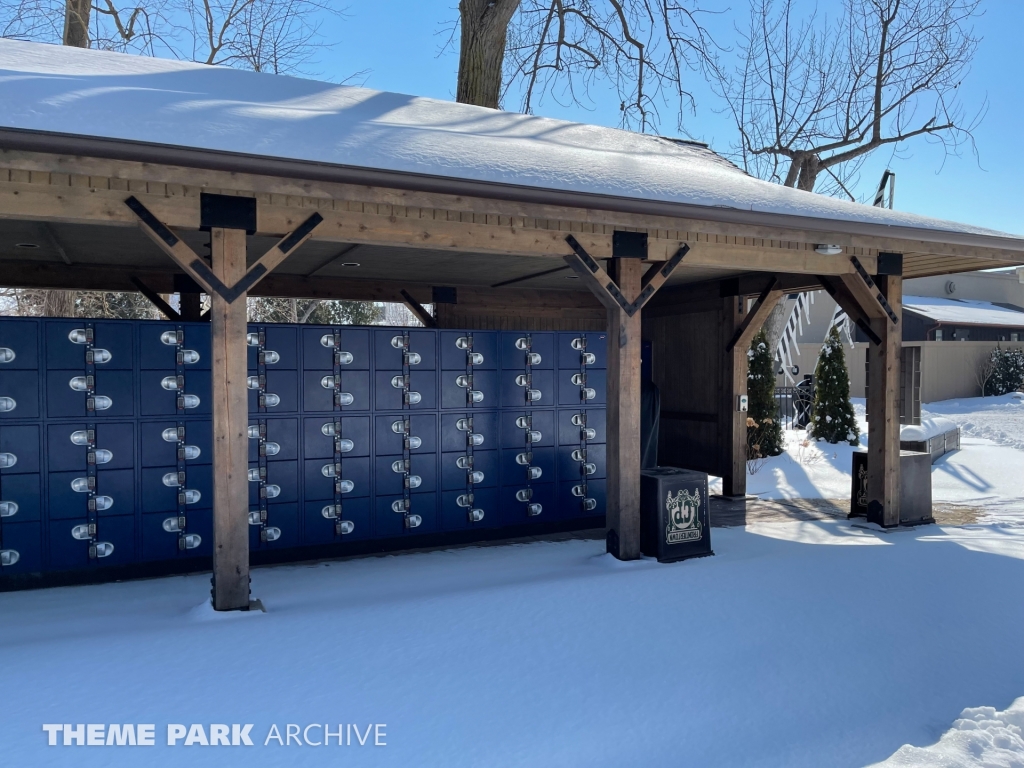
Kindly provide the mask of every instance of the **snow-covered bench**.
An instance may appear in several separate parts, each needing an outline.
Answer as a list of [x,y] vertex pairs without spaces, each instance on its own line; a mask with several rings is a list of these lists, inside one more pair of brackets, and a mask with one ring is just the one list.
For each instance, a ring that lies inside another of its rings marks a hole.
[[922,419],[920,425],[902,425],[900,433],[900,444],[901,450],[929,453],[933,463],[939,458],[946,453],[960,448],[960,429],[951,419],[937,416]]

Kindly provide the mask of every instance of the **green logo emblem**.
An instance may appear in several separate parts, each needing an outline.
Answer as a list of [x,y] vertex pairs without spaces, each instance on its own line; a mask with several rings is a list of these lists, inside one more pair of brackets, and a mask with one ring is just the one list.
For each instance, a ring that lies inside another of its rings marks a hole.
[[681,490],[674,497],[671,491],[667,492],[666,503],[666,509],[668,513],[668,524],[666,528],[666,543],[675,544],[700,540],[702,536],[702,528],[699,515],[700,499],[699,491],[691,494],[689,490]]

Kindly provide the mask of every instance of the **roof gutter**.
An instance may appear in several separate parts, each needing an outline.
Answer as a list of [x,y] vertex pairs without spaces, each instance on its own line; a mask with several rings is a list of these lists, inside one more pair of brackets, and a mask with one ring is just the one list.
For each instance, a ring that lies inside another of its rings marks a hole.
[[134,162],[191,167],[208,170],[357,185],[375,186],[420,192],[467,196],[542,205],[554,205],[632,214],[709,220],[724,223],[766,226],[873,237],[902,239],[1021,252],[1024,264],[1024,238],[992,236],[940,230],[772,213],[559,190],[407,172],[375,169],[98,137],[0,127],[0,149],[101,158]]

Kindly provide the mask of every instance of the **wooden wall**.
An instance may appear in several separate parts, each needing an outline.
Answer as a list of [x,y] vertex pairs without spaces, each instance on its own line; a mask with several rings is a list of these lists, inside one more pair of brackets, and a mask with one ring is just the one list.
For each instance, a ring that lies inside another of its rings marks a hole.
[[461,328],[481,330],[570,331],[574,330],[603,331],[607,329],[607,317],[605,308],[588,292],[541,290],[491,290],[458,288],[456,304],[436,304],[434,313],[439,328]]
[[724,352],[721,342],[721,300],[716,296],[713,302],[692,303],[684,307],[664,307],[644,312],[642,336],[652,343],[653,371],[654,382],[660,388],[662,413],[659,441],[659,464],[720,474],[720,444],[719,410],[722,399]]

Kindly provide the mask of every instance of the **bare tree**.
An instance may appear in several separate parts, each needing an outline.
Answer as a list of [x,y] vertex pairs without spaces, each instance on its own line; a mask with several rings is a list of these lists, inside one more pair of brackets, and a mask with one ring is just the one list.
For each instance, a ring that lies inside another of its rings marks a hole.
[[460,0],[461,35],[457,101],[498,108],[506,97],[516,93],[521,111],[530,113],[546,95],[562,103],[587,104],[592,86],[600,80],[612,84],[619,98],[622,126],[645,131],[656,129],[660,119],[659,107],[669,103],[676,112],[678,128],[686,109],[694,106],[693,96],[683,84],[687,73],[715,64],[710,51],[716,45],[699,18],[704,13],[693,0]]
[[979,0],[844,0],[842,14],[834,21],[813,14],[801,22],[794,21],[793,0],[751,0],[750,27],[738,46],[739,64],[732,73],[719,68],[716,84],[740,133],[737,152],[745,168],[755,175],[811,192],[821,177],[827,184],[821,191],[852,196],[848,182],[869,153],[887,145],[896,148],[915,137],[924,136],[942,144],[947,153],[957,153],[966,141],[973,144],[972,133],[985,109],[968,119],[958,91],[979,43],[971,24],[979,14]]

